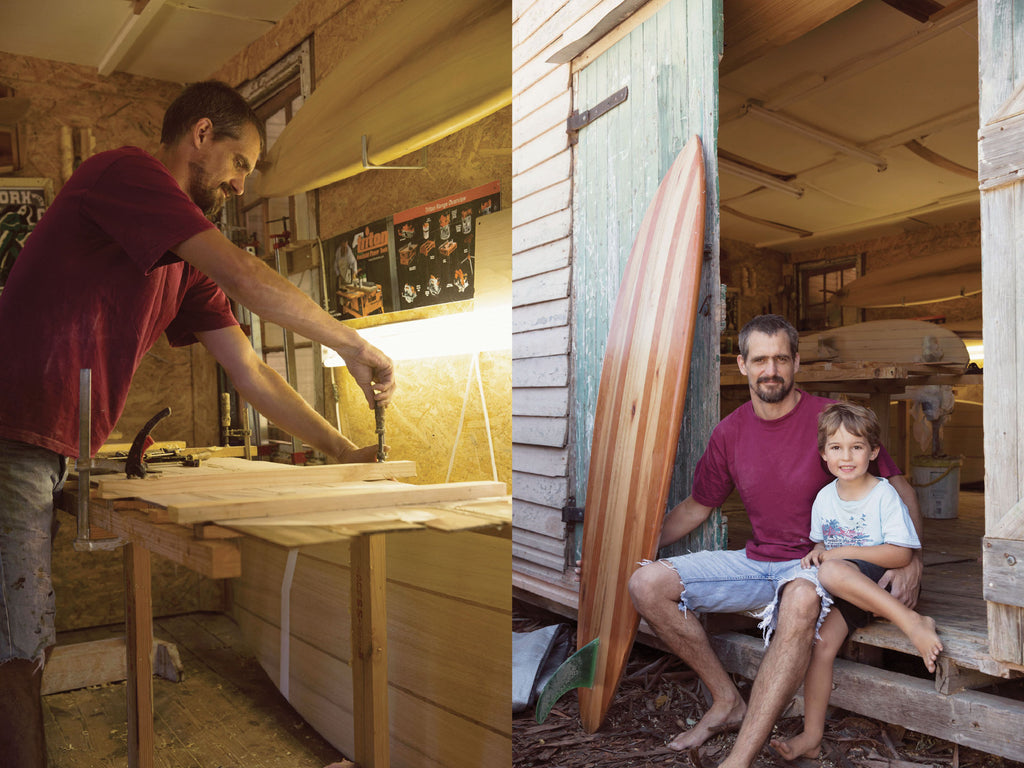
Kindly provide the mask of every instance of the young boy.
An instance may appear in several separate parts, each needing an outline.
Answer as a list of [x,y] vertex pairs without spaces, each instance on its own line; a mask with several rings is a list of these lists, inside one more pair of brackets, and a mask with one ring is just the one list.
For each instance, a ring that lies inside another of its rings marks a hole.
[[818,441],[819,453],[836,480],[820,491],[813,505],[810,538],[818,544],[801,562],[804,567],[818,566],[818,581],[837,601],[820,628],[820,639],[815,645],[804,685],[805,707],[803,732],[786,741],[772,740],[771,745],[788,761],[800,756],[817,757],[823,736],[825,716],[832,683],[833,660],[852,629],[866,625],[873,615],[884,617],[901,629],[917,648],[931,673],[942,645],[936,633],[934,620],[910,609],[876,584],[886,570],[905,566],[920,543],[906,508],[888,481],[868,473],[869,462],[879,454],[880,428],[874,412],[861,406],[842,402],[827,407],[819,416]]

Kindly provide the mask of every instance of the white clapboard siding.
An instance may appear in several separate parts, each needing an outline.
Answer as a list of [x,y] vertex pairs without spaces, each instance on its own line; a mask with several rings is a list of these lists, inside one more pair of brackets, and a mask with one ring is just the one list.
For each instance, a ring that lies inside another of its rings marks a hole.
[[622,5],[621,0],[515,0],[513,7],[513,329],[513,430],[514,566],[517,571],[561,583],[569,570],[566,561],[565,525],[560,518],[569,496],[569,454],[571,325],[572,152],[565,126],[572,109],[571,65],[549,63],[548,58],[578,36],[579,25],[593,25]]

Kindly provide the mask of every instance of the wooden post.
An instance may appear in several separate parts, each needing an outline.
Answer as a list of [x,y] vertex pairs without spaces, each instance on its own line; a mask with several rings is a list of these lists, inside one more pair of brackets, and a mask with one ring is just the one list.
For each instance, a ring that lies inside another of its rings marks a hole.
[[387,662],[386,569],[385,533],[375,533],[354,538],[351,543],[351,620],[355,762],[362,768],[387,768],[389,764],[389,732]]
[[129,543],[124,546],[124,568],[126,591],[127,706],[128,722],[128,764],[130,768],[154,768],[154,733],[152,676],[153,672],[152,655],[153,634],[152,625],[151,558],[149,551],[136,544]]

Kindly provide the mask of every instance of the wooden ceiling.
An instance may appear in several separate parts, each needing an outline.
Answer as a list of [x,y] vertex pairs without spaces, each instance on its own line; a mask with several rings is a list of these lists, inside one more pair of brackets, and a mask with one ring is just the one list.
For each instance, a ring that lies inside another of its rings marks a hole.
[[962,0],[941,3],[930,0],[815,0],[724,0],[726,50],[721,64],[719,151],[722,237],[788,252],[977,217],[979,209],[977,175],[978,83],[976,3]]
[[96,68],[102,76],[120,72],[167,81],[184,83],[206,78],[250,43],[265,33],[295,5],[299,0],[190,0],[186,3],[173,0],[4,0],[0,27],[0,51]]

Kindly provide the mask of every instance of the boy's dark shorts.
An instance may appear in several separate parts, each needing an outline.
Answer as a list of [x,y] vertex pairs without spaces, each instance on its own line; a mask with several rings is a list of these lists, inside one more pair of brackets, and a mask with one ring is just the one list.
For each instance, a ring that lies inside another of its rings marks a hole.
[[[847,624],[848,634],[867,625],[875,617],[871,613],[854,605],[843,599],[836,597],[832,607],[838,610]],[[848,561],[856,565],[860,571],[873,581],[877,583],[888,569],[873,563],[856,559],[848,559]],[[887,586],[886,591],[890,591]]]

